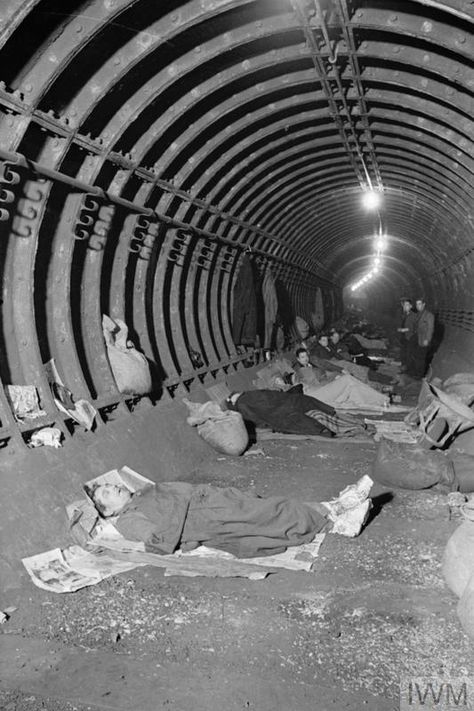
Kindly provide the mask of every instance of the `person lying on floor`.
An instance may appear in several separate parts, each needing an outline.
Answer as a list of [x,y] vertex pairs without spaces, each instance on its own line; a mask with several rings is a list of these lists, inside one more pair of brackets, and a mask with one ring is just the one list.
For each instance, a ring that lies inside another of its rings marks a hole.
[[[330,332],[328,343],[328,348],[332,355],[331,362],[339,361],[339,365],[344,367],[350,374],[364,382],[370,381],[379,383],[382,385],[390,385],[394,383],[396,379],[382,373],[377,372],[377,368],[374,362],[368,357],[367,352],[362,349],[357,339],[349,334],[344,337],[350,341],[341,340],[341,335],[339,331],[333,328]],[[351,346],[348,343],[356,344]]]
[[[296,352],[299,367],[295,367],[294,381],[302,384],[303,393],[324,403],[333,408],[334,412],[346,409],[356,409],[380,411],[389,406],[389,397],[379,392],[348,373],[341,371],[339,375],[324,380],[317,380],[322,370],[317,366],[311,363],[309,352],[305,349],[299,348]],[[274,385],[278,386],[278,380],[274,379]]]
[[[282,379],[274,378],[275,387],[281,387],[283,391],[266,389],[259,389],[230,394],[222,406],[240,413],[245,421],[256,427],[270,428],[274,431],[286,434],[315,435],[330,437],[337,435],[362,433],[366,430],[364,424],[355,418],[338,414],[332,405],[326,403],[311,395],[306,395],[301,384],[295,386],[285,391],[286,387]],[[320,386],[314,388],[315,393]]]
[[190,551],[200,545],[223,550],[242,558],[277,554],[291,547],[312,541],[317,533],[329,531],[352,537],[358,535],[367,518],[371,505],[369,494],[372,483],[371,477],[365,476],[355,484],[348,486],[335,500],[319,503],[304,503],[294,499],[274,496],[262,498],[255,494],[241,491],[232,487],[222,488],[205,484],[199,485],[183,482],[165,482],[134,494],[124,486],[109,484],[98,485],[91,494],[97,511],[105,518],[114,517],[113,526],[128,540],[145,542],[145,550],[159,554],[170,554],[179,548]]

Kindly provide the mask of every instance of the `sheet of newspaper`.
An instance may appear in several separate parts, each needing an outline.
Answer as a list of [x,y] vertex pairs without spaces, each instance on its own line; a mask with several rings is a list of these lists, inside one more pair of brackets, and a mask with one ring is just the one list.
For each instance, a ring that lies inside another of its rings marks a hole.
[[103,551],[89,552],[78,546],[71,546],[63,550],[58,548],[36,555],[21,560],[35,585],[50,592],[63,593],[76,591],[84,587],[97,584],[102,580],[113,575],[131,570],[146,563],[138,563],[134,561],[120,561],[112,554]]

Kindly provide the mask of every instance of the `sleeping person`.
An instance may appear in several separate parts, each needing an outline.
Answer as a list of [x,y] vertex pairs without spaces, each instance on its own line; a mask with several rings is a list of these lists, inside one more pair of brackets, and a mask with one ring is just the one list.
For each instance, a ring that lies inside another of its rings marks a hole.
[[115,517],[112,524],[127,540],[144,542],[146,551],[162,554],[172,554],[176,549],[191,550],[201,544],[226,551],[242,558],[281,553],[288,547],[310,542],[318,532],[330,531],[353,537],[358,535],[367,518],[371,505],[369,494],[372,483],[371,477],[365,476],[355,484],[349,485],[334,501],[305,503],[295,499],[277,496],[263,497],[231,487],[223,488],[205,484],[194,485],[186,482],[163,482],[141,492],[132,493],[125,485],[100,484],[91,494],[96,508],[104,518]]

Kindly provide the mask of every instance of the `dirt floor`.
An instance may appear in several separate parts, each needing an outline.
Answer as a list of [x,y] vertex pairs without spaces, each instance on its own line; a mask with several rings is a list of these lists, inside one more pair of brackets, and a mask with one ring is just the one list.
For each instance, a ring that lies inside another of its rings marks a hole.
[[[438,675],[459,677],[473,674],[472,646],[460,628],[456,614],[456,600],[441,578],[440,561],[447,538],[460,521],[451,519],[445,496],[438,493],[394,491],[375,485],[372,518],[360,536],[352,540],[328,533],[312,573],[281,571],[262,580],[164,577],[162,569],[139,568],[73,594],[55,595],[30,586],[2,602],[3,609],[13,604],[18,608],[0,628],[0,708],[6,711],[81,711],[96,709],[207,711],[265,711],[386,710],[399,708],[398,687],[401,677]],[[259,445],[263,451],[236,458],[220,456],[204,471],[196,471],[189,480],[254,489],[261,494],[293,495],[305,500],[326,500],[370,470],[377,444],[370,440],[365,443],[282,439],[266,441]]]

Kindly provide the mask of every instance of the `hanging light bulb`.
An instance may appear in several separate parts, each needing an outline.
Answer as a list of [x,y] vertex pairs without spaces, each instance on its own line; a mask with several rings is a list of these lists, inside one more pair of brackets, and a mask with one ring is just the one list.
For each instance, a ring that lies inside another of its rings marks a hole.
[[381,192],[373,190],[374,189],[369,189],[364,192],[362,196],[362,200],[363,206],[367,209],[372,210],[376,209],[380,206],[381,202],[382,196]]

